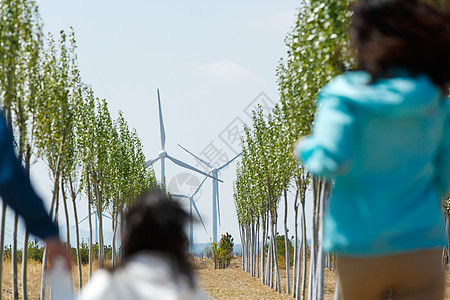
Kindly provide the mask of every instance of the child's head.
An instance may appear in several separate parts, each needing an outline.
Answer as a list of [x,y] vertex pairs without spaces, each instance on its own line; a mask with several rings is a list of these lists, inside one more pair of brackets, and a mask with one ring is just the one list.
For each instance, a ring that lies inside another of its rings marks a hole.
[[418,0],[360,0],[354,6],[354,13],[351,28],[351,36],[357,51],[359,68],[365,70],[372,75],[373,81],[381,77],[385,77],[392,67],[400,67],[405,68],[414,73],[425,73],[429,75],[435,84],[443,88],[450,82],[450,18],[433,6]]
[[125,259],[138,252],[146,250],[160,251],[175,257],[184,257],[184,253],[188,243],[187,237],[184,232],[184,226],[189,219],[189,215],[176,203],[169,198],[162,190],[154,190],[143,194],[127,212],[124,219],[124,225],[122,230],[123,242],[123,258]]

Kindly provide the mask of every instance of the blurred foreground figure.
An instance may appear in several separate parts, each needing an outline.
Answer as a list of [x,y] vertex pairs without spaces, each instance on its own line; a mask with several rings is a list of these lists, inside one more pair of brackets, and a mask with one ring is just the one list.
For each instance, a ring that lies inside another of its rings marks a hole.
[[389,294],[395,299],[443,299],[444,285],[444,274],[441,258],[442,247],[447,243],[441,199],[450,192],[450,102],[447,98],[450,80],[450,18],[425,2],[413,0],[362,0],[355,4],[350,34],[357,52],[359,70],[343,74],[324,86],[319,96],[318,107],[312,135],[297,143],[295,154],[313,174],[336,179],[325,221],[324,250],[338,253],[337,263],[339,299],[354,300],[386,299]]
[[156,190],[143,195],[126,214],[122,230],[123,248],[123,254],[121,266],[112,271],[101,270],[97,272],[91,281],[81,292],[80,299],[85,300],[143,299],[181,299],[185,300],[208,299],[197,287],[193,269],[186,257],[185,252],[188,242],[184,232],[184,226],[189,219],[189,215],[170,199],[162,191]]
[[70,270],[71,266],[71,262],[70,255],[67,249],[59,240],[58,228],[52,221],[46,210],[42,201],[35,192],[25,171],[15,154],[14,150],[13,139],[7,125],[2,113],[0,113],[0,196],[13,210],[23,217],[28,231],[46,242],[46,247],[50,261],[56,256],[62,256],[66,269]]

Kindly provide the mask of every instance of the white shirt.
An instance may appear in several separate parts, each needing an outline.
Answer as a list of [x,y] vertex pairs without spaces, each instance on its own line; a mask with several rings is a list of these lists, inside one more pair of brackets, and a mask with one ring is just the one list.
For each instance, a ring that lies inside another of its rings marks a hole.
[[208,298],[201,290],[196,287],[191,287],[186,277],[182,274],[175,274],[171,263],[167,256],[161,253],[147,252],[136,254],[123,266],[113,272],[103,270],[99,270],[88,284],[82,289],[79,300],[106,300],[124,299],[147,300],[151,299],[164,300],[203,300]]

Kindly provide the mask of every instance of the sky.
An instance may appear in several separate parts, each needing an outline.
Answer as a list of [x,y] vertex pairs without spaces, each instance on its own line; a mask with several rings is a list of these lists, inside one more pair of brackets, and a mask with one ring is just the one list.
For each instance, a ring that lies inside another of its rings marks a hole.
[[[190,164],[197,165],[196,161],[176,144],[181,144],[197,155],[216,164],[221,164],[239,152],[238,135],[244,123],[249,124],[251,109],[257,102],[270,109],[278,100],[276,70],[281,58],[286,56],[285,38],[295,21],[300,1],[285,0],[281,1],[198,1],[167,1],[131,0],[127,1],[83,0],[74,1],[60,0],[37,0],[45,31],[57,36],[60,30],[69,31],[71,26],[76,33],[78,61],[83,82],[91,85],[97,97],[108,100],[110,111],[115,119],[121,110],[130,127],[135,128],[142,142],[147,159],[155,158],[160,150],[160,137],[156,89],[160,90],[163,116],[166,134],[166,149],[169,154]],[[224,183],[219,185],[221,217],[219,236],[228,231],[240,244],[237,220],[232,192],[236,163],[234,162],[219,174]],[[198,223],[194,228],[194,243],[209,242],[211,237],[212,183],[208,178],[195,200],[208,232]],[[204,177],[195,174],[166,161],[166,174],[169,188],[188,195]],[[32,166],[32,179],[35,187],[48,204],[51,197],[51,187],[46,166],[41,163]],[[87,216],[87,205],[84,199],[78,201],[80,219]],[[160,163],[156,162],[153,167],[158,178],[160,178]],[[293,233],[293,214],[291,208],[288,222]],[[284,207],[280,206],[280,214],[284,213]],[[106,230],[111,230],[106,219]],[[81,228],[88,229],[85,221]],[[278,230],[283,233],[281,222]]]

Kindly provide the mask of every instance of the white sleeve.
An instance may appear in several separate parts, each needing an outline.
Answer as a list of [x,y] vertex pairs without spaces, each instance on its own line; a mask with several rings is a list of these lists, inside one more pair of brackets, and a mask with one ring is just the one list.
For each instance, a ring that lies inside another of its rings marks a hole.
[[114,290],[113,277],[111,273],[105,270],[98,270],[88,284],[82,289],[80,294],[78,300],[110,300],[115,299],[114,294]]

